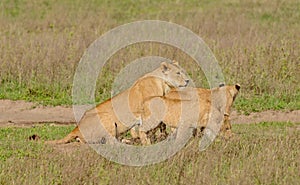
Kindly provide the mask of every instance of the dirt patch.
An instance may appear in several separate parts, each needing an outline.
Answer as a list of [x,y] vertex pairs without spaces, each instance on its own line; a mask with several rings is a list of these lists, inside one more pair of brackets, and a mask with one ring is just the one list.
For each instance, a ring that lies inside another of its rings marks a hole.
[[[34,103],[22,101],[0,100],[0,126],[31,126],[32,124],[45,123],[68,124],[72,124],[76,123],[74,117],[73,111],[71,107],[55,106],[56,107],[48,106],[42,106]],[[257,112],[259,113],[252,113],[249,115],[242,115],[233,110],[231,116],[231,120],[233,124],[255,123],[262,122],[288,122],[300,123],[300,110],[288,111],[271,111]]]
[[54,106],[42,106],[34,103],[22,101],[0,100],[0,126],[23,126],[35,124],[40,123],[45,123],[50,122],[48,123],[70,124],[75,123],[75,120],[73,114],[72,108],[68,107],[58,106],[52,107]]
[[256,123],[263,122],[285,122],[300,123],[300,110],[286,111],[279,111],[267,110],[269,111],[257,112],[252,113],[249,115],[245,115],[239,114],[235,111],[234,110],[231,114],[231,122],[234,124]]

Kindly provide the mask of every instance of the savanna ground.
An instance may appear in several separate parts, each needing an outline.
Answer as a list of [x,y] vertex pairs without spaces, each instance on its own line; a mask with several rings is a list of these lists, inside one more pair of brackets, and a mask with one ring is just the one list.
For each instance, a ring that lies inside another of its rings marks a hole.
[[[234,0],[220,1],[138,1],[73,1],[34,0],[30,1],[0,1],[0,99],[33,101],[43,105],[59,105],[68,106],[72,104],[71,93],[73,76],[80,58],[88,46],[105,32],[119,25],[137,20],[154,19],[169,21],[185,26],[204,39],[217,58],[225,76],[227,84],[240,83],[242,88],[233,108],[242,114],[272,110],[286,111],[300,110],[300,47],[299,43],[300,17],[300,2],[291,0],[285,1],[238,1]],[[235,124],[232,129],[236,134],[235,138],[229,141],[218,140],[203,152],[198,152],[198,138],[194,139],[180,152],[168,160],[158,164],[144,167],[133,167],[123,166],[109,161],[100,156],[87,146],[79,146],[73,144],[57,147],[45,145],[41,142],[27,141],[28,136],[37,133],[42,137],[40,141],[61,138],[75,126],[64,126],[54,127],[49,124],[26,128],[0,127],[0,184],[300,184],[300,153],[299,149],[300,133],[300,122],[280,121],[273,122],[264,122],[249,124]],[[121,50],[111,58],[100,75],[97,83],[96,100],[100,102],[109,97],[114,78],[124,66],[139,57],[155,55],[179,61],[199,87],[208,87],[205,77],[190,57],[176,48],[156,43],[142,43],[129,46]]]

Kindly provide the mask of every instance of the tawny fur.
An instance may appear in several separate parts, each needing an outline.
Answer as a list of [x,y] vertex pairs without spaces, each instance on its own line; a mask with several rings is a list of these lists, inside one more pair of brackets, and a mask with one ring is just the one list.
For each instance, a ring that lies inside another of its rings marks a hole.
[[[212,112],[216,113],[216,112],[223,116],[223,122],[220,129],[221,133],[224,137],[228,138],[232,136],[230,120],[230,110],[237,95],[240,89],[240,84],[229,86],[224,86],[210,90],[211,89],[195,88],[186,88],[182,90],[172,89],[167,95],[163,97],[158,97],[154,99],[161,99],[163,103],[159,106],[163,106],[166,109],[162,120],[159,120],[167,126],[173,128],[178,128],[180,123],[187,127],[191,127],[197,129],[203,130],[207,125],[208,121],[211,116]],[[160,124],[154,129],[150,132],[148,132],[148,138],[151,137],[151,133],[155,133],[157,129],[162,125]],[[153,99],[152,99],[144,104],[149,104]],[[224,110],[224,115],[220,112]]]
[[[52,143],[59,144],[68,143],[75,139],[77,139],[84,143],[92,141],[98,141],[107,136],[103,132],[103,128],[112,136],[116,136],[116,127],[119,134],[126,132],[130,129],[130,125],[141,119],[145,116],[144,112],[149,112],[148,107],[145,106],[144,102],[152,98],[165,96],[172,88],[179,87],[186,87],[189,80],[182,70],[176,62],[170,63],[163,62],[160,67],[137,80],[137,82],[130,88],[108,100],[98,105],[94,108],[85,112],[81,120],[74,130],[61,140],[49,141],[46,143]],[[143,144],[147,144],[148,141],[143,139],[147,136],[141,138]],[[122,123],[127,123],[126,125]]]

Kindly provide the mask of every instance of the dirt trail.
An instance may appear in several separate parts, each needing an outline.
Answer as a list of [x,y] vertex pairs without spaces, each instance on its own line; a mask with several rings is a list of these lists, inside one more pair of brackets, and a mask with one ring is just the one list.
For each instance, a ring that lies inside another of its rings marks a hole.
[[72,108],[59,106],[54,107],[48,106],[41,106],[37,104],[29,102],[22,101],[0,100],[0,126],[23,126],[30,125],[38,123],[47,123],[47,122],[51,123],[68,124],[75,123],[75,120],[73,114]]
[[[0,126],[29,126],[33,124],[42,123],[72,124],[75,124],[75,120],[73,114],[72,108],[68,107],[58,106],[54,107],[42,106],[33,103],[22,101],[0,100]],[[252,113],[249,115],[243,115],[239,114],[234,110],[231,115],[231,120],[233,124],[255,123],[262,122],[291,122],[300,123],[300,110],[296,110],[294,111],[267,111],[256,113]]]
[[243,115],[239,114],[235,111],[234,110],[231,114],[231,122],[234,124],[243,124],[250,123],[269,122],[287,122],[300,123],[300,110],[288,111],[277,111],[269,110],[267,111],[251,113],[250,115]]

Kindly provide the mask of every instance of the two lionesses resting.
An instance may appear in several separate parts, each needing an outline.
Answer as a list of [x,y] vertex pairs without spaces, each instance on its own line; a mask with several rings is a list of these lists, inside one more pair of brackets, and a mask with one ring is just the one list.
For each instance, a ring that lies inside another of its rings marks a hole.
[[[188,87],[189,79],[177,62],[173,61],[172,63],[162,62],[158,68],[151,72],[146,74],[140,78],[128,89],[122,92],[110,99],[85,112],[76,128],[64,138],[59,140],[48,141],[48,143],[62,144],[71,142],[76,140],[85,143],[97,143],[106,144],[113,140],[126,143],[130,143],[132,139],[139,142],[143,145],[148,145],[152,143],[160,136],[167,136],[167,131],[176,132],[180,124],[198,131],[205,129],[210,119],[214,117],[216,111],[222,113],[221,119],[220,133],[227,138],[232,137],[231,126],[229,119],[230,109],[240,89],[240,84],[229,86],[220,85],[218,88],[208,89]],[[124,139],[124,134],[130,132],[131,139]]]

